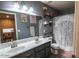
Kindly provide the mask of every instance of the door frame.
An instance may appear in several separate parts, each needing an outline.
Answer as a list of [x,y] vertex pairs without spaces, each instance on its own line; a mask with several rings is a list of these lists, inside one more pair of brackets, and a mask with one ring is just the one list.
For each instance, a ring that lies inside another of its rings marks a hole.
[[[18,33],[17,24],[17,20],[16,13],[15,13],[8,11],[0,11],[0,13],[10,14],[14,15],[14,16],[15,28],[16,32],[15,30],[16,36],[16,40],[18,40]],[[1,39],[0,42],[1,44]]]

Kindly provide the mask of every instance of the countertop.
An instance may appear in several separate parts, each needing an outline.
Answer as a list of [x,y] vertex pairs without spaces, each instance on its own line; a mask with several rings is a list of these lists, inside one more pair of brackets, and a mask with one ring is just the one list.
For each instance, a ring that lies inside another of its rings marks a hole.
[[0,49],[0,58],[9,58],[13,56],[15,56],[19,54],[34,48],[39,46],[45,43],[50,41],[49,38],[39,38],[39,41],[36,42],[35,40],[30,41],[21,43],[16,46],[18,47],[12,48],[10,46],[2,49]]

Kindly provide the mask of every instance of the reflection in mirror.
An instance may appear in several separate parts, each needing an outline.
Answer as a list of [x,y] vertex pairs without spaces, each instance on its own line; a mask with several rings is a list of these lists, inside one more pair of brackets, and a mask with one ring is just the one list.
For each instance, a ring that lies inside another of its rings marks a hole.
[[[0,36],[1,40],[0,41],[1,43],[10,42],[12,40],[18,40],[27,38],[37,36],[42,35],[42,17],[40,16],[30,15],[22,13],[15,13],[11,12],[7,11],[9,12],[5,11],[7,12],[4,11],[2,12],[0,12],[0,17],[1,15],[0,20]],[[16,20],[15,18],[16,16]],[[11,14],[12,13],[14,14]]]
[[39,20],[43,18],[42,17],[33,15],[30,15],[22,13],[17,13],[16,17],[17,15],[17,23],[18,35],[18,39],[23,39],[31,37],[34,37],[39,35]]
[[7,13],[1,12],[0,13],[0,35],[1,43],[3,43],[8,42],[12,40],[16,40],[16,36],[15,23],[15,16],[16,15]]
[[31,37],[35,36],[35,27],[34,26],[30,26],[30,36],[33,36]]
[[[41,30],[39,29],[43,26],[39,26],[42,25],[42,22],[39,21],[43,19],[41,18],[43,17],[39,16],[30,15],[30,25],[31,29],[30,30],[31,36],[32,36],[36,35],[34,36],[39,36],[40,33],[41,33],[42,29]],[[35,35],[33,35],[33,34],[34,34]],[[40,32],[39,32],[39,31],[40,31]]]

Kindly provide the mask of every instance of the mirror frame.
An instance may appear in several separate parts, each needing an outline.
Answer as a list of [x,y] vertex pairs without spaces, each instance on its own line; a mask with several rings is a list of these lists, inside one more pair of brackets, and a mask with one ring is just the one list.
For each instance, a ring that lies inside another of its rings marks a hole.
[[[8,11],[0,11],[0,13],[11,14],[13,14],[15,19],[15,24],[16,36],[16,40],[18,40],[18,33],[17,26],[17,22],[16,13],[15,13]],[[0,38],[0,42],[1,44],[1,40]],[[5,41],[5,43],[6,43],[6,42]]]

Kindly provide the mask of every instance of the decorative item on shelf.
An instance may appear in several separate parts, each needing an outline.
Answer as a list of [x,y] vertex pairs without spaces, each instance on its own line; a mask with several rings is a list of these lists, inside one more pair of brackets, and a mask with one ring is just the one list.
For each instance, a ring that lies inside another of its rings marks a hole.
[[44,19],[46,17],[47,9],[48,11],[47,7],[43,7],[43,11]]
[[48,12],[48,8],[47,7],[43,7],[43,12],[44,18],[49,17],[51,19],[53,16],[54,15],[50,12]]
[[46,21],[44,21],[44,25],[48,24],[48,22]]
[[49,23],[49,26],[52,26],[52,23]]
[[48,10],[47,7],[43,7],[43,11],[47,11]]
[[49,21],[49,26],[52,26],[52,21]]
[[44,23],[44,27],[49,24],[47,21],[44,21],[43,25]]

